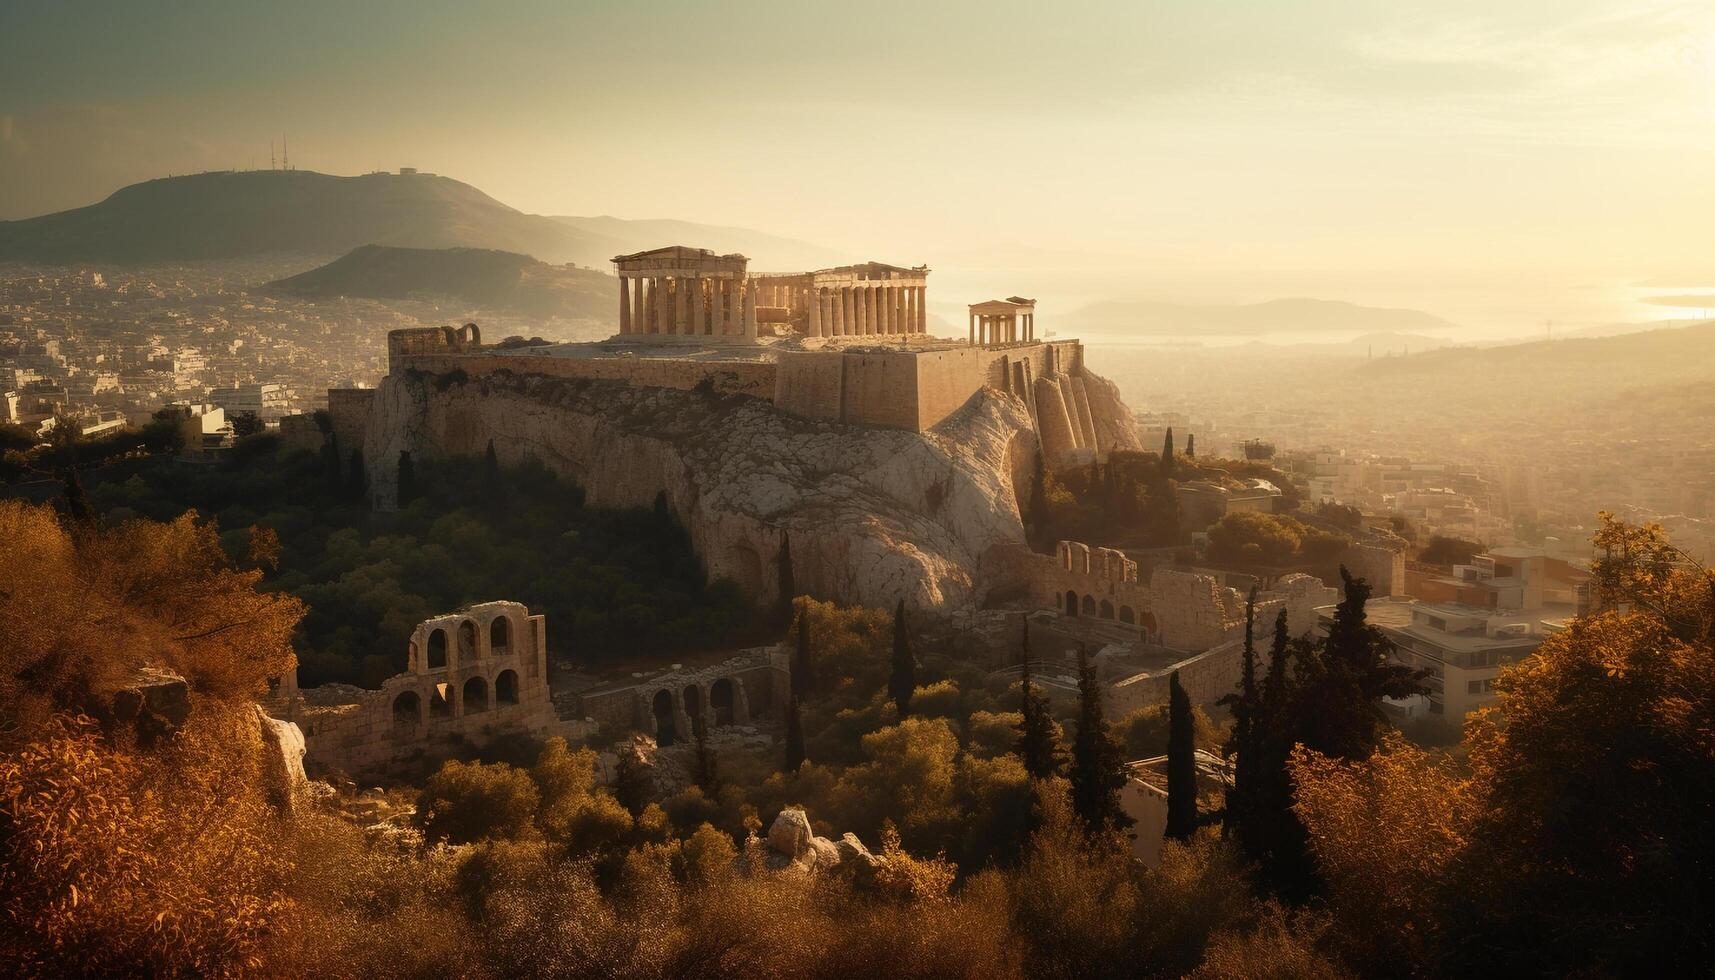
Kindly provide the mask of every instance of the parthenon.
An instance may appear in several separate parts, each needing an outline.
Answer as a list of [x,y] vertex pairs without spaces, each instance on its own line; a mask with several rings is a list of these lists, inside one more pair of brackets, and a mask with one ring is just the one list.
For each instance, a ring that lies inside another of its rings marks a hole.
[[747,273],[748,258],[738,254],[720,255],[705,249],[674,246],[614,257],[620,283],[620,335],[628,339],[677,337],[724,338],[738,342],[754,341],[762,324],[773,334],[776,324],[807,338],[854,336],[906,336],[927,334],[926,266],[909,268],[873,262],[800,273]]
[[1016,296],[1002,300],[994,300],[969,305],[969,342],[972,346],[1031,341],[1035,340],[1034,329],[1035,300]]

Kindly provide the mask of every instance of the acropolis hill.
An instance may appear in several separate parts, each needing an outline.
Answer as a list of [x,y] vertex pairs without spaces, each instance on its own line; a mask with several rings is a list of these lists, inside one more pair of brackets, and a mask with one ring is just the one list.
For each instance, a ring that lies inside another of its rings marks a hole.
[[946,340],[927,335],[927,268],[872,263],[791,274],[752,273],[744,256],[670,247],[615,257],[621,332],[603,343],[484,346],[477,326],[396,330],[389,334],[389,374],[378,388],[330,391],[335,437],[343,455],[360,446],[376,506],[395,506],[399,458],[483,453],[491,443],[503,463],[533,457],[582,485],[592,506],[649,506],[659,494],[685,525],[711,576],[727,576],[761,601],[776,592],[778,555],[788,536],[799,591],[882,607],[902,598],[919,605],[971,606],[1005,583],[979,581],[977,571],[992,548],[1023,543],[1020,507],[1036,452],[1056,470],[1137,446],[1130,413],[1111,383],[1088,371],[1077,340],[1036,340],[1034,303],[1020,297],[971,304],[967,337]]

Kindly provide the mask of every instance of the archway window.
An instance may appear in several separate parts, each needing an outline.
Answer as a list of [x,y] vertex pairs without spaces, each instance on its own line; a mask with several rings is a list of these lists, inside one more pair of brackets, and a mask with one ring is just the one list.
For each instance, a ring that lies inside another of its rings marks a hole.
[[440,669],[447,667],[447,635],[443,629],[434,629],[428,636],[428,669]]
[[453,714],[449,686],[445,683],[440,683],[435,685],[430,701],[430,718],[451,718]]
[[475,623],[470,620],[465,620],[460,625],[458,631],[458,651],[461,664],[474,660],[477,655],[477,629]]
[[710,688],[710,704],[714,717],[714,723],[717,727],[735,724],[734,703],[735,698],[734,681],[728,678],[718,679]]
[[1105,599],[1100,602],[1099,617],[1106,620],[1114,620],[1114,608],[1112,602]]
[[1157,632],[1157,623],[1156,618],[1152,612],[1146,610],[1142,612],[1139,618],[1139,625],[1145,632],[1147,637],[1154,638]]
[[490,642],[491,654],[498,656],[510,653],[510,645],[511,629],[509,619],[503,615],[492,621],[490,628]]
[[415,691],[407,691],[400,694],[393,703],[393,725],[395,729],[416,727],[422,721],[421,708],[421,699]]
[[496,704],[517,704],[519,700],[518,685],[518,678],[515,671],[509,669],[503,671],[496,677],[494,689]]
[[659,690],[652,700],[652,709],[656,725],[657,745],[664,747],[674,744],[676,740],[674,707],[671,693],[666,690]]
[[486,680],[479,676],[470,678],[464,683],[462,691],[463,712],[467,714],[485,711],[488,707],[488,690]]
[[1097,611],[1095,602],[1092,596],[1086,595],[1082,597],[1080,611],[1083,616],[1095,616]]
[[1079,603],[1077,594],[1073,591],[1069,590],[1065,596],[1065,611],[1068,616],[1077,616],[1079,613]]
[[1121,605],[1119,612],[1119,620],[1124,623],[1129,624],[1135,624],[1135,614],[1133,609],[1128,605]]

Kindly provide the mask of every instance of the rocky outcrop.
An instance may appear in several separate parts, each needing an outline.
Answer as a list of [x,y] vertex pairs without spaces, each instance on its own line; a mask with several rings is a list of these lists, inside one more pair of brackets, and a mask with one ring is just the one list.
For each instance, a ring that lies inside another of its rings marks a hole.
[[269,802],[278,810],[285,813],[294,812],[305,797],[308,782],[304,768],[306,744],[302,730],[295,723],[272,718],[259,705],[256,710],[262,736],[263,756],[262,773]]
[[84,709],[100,723],[103,732],[110,738],[132,739],[139,748],[149,748],[173,735],[182,727],[190,712],[189,688],[185,678],[165,668],[143,667],[122,680],[90,693]]
[[787,807],[778,815],[768,831],[767,842],[769,852],[768,865],[776,870],[790,866],[812,871],[827,871],[838,867],[850,846],[846,842],[847,838],[866,856],[868,852],[853,834],[846,834],[840,844],[814,835],[805,810],[798,807]]
[[969,604],[975,599],[972,571],[990,545],[1023,540],[1015,483],[1035,451],[1035,438],[1024,404],[1013,396],[986,388],[934,430],[922,434],[796,419],[757,399],[575,379],[499,374],[468,380],[403,373],[388,377],[375,394],[364,447],[371,487],[382,507],[395,499],[399,452],[411,451],[414,459],[484,452],[491,439],[503,463],[533,457],[583,487],[592,506],[649,506],[660,493],[687,529],[711,576],[731,578],[752,597],[772,598],[782,537],[789,534],[799,590],[843,601],[890,607],[899,598],[920,606]]

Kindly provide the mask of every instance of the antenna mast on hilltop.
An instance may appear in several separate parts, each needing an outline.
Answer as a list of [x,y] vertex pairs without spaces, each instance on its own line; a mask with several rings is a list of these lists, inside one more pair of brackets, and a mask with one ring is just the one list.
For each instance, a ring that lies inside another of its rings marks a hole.
[[275,170],[277,167],[274,142],[270,139],[270,170]]
[[289,171],[291,169],[289,161],[289,148],[284,134],[282,137],[282,169]]

